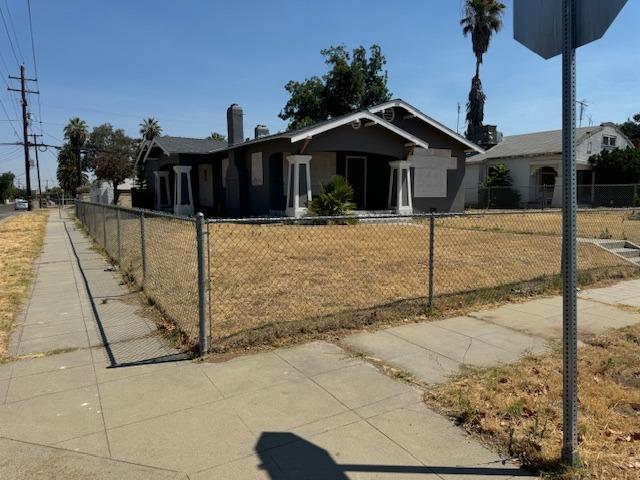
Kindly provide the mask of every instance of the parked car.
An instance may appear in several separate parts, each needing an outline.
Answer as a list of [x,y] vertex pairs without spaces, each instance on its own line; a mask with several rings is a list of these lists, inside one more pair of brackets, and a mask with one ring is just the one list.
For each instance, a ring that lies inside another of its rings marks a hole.
[[26,200],[22,199],[15,199],[15,210],[28,210],[28,203]]

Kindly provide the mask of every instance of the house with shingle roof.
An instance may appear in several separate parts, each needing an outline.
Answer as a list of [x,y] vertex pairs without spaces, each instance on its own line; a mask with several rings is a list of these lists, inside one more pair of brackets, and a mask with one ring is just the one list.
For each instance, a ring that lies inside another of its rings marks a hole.
[[[552,130],[504,137],[498,144],[481,154],[470,156],[467,160],[466,171],[464,180],[465,202],[466,206],[477,206],[480,198],[481,186],[486,177],[491,166],[504,164],[509,171],[513,182],[513,186],[520,194],[520,200],[523,205],[535,207],[542,206],[561,207],[562,189],[562,130]],[[604,123],[598,126],[581,127],[576,129],[576,161],[578,192],[578,203],[591,203],[593,188],[597,181],[588,160],[592,156],[606,149],[633,147],[632,143],[614,123]]]
[[244,138],[243,110],[235,103],[227,109],[228,142],[177,137],[158,137],[142,145],[137,162],[143,164],[149,190],[150,208],[188,215],[201,211],[210,216],[236,217],[255,216],[305,216],[308,203],[334,175],[343,175],[354,189],[354,202],[358,210],[409,213],[420,211],[461,211],[465,207],[462,186],[465,169],[465,160],[469,152],[484,153],[482,149],[409,104],[399,99],[359,111],[322,121],[304,128],[271,134],[263,124],[256,127],[254,138]]

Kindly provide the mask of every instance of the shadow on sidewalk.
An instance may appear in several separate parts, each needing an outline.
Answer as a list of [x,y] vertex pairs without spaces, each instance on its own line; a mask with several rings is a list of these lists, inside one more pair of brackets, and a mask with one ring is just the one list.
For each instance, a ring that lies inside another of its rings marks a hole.
[[[157,329],[153,323],[133,313],[133,306],[122,301],[130,293],[100,296],[94,294],[87,276],[88,269],[84,268],[68,229],[67,222],[63,222],[66,234],[70,243],[88,297],[98,333],[106,356],[107,368],[112,368],[180,361],[192,359],[190,355],[170,346],[167,341]],[[100,280],[91,280],[94,284]]]
[[519,477],[538,478],[538,476],[520,469],[507,467],[477,466],[392,465],[372,464],[342,464],[336,463],[329,453],[324,449],[295,434],[288,432],[263,432],[257,442],[255,450],[261,461],[260,468],[266,472],[271,480],[299,479],[338,480],[348,480],[347,472],[370,473],[374,474],[423,475],[431,477],[435,474],[448,475],[483,477],[500,477],[504,478]]

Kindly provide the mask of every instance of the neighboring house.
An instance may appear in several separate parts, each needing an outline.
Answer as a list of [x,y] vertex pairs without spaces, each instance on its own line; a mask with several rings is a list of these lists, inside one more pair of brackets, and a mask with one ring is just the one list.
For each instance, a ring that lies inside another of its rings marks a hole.
[[335,174],[344,176],[354,189],[354,200],[358,210],[410,213],[416,211],[461,211],[464,207],[462,184],[468,151],[483,152],[480,148],[402,100],[392,100],[381,105],[321,122],[305,128],[270,135],[263,125],[256,126],[254,139],[244,139],[242,109],[234,104],[227,109],[228,144],[215,141],[174,137],[160,137],[144,143],[137,161],[143,162],[149,190],[153,190],[154,208],[171,210],[179,214],[191,214],[195,211],[202,211],[208,215],[236,217],[243,216],[285,215],[299,217],[306,214],[306,205]]
[[[89,200],[98,203],[111,204],[113,203],[114,191],[111,182],[103,181],[94,183],[90,188],[89,193]],[[125,207],[132,207],[131,192],[133,185],[133,179],[126,179],[123,183],[118,186],[119,195],[118,204]]]
[[[465,205],[478,205],[480,187],[492,165],[504,164],[510,172],[514,188],[519,191],[521,204],[532,206],[561,206],[562,192],[562,130],[555,130],[503,137],[501,142],[482,154],[471,156],[467,159],[466,174],[464,179]],[[578,194],[578,203],[592,203],[593,187],[598,181],[588,161],[591,156],[607,149],[633,147],[631,141],[612,123],[605,123],[599,126],[582,127],[576,129],[576,159]]]

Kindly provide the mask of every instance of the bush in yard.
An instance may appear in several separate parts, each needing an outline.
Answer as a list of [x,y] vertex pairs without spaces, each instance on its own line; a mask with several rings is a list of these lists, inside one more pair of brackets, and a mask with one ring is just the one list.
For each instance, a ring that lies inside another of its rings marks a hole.
[[331,178],[330,182],[322,186],[320,194],[308,205],[309,212],[314,215],[319,216],[339,216],[348,215],[355,207],[353,200],[354,192],[351,186],[344,177],[337,175]]
[[488,208],[518,208],[520,205],[520,193],[516,190],[512,188],[512,181],[510,172],[503,163],[489,167],[487,178],[481,185],[481,189],[479,193],[479,202],[481,206],[488,206]]

